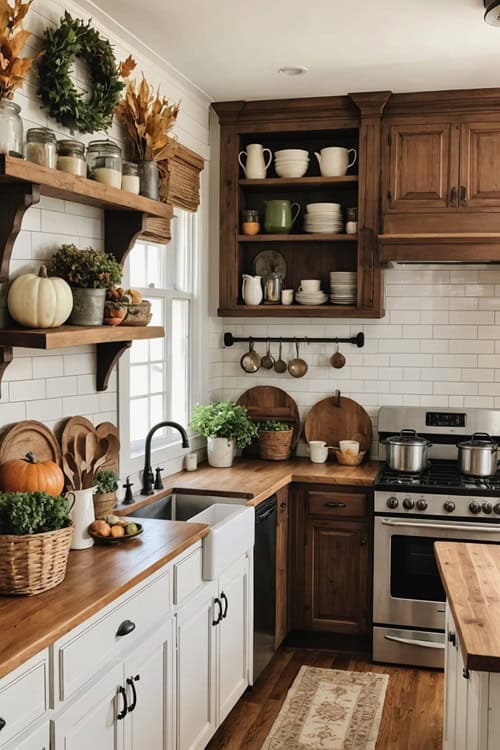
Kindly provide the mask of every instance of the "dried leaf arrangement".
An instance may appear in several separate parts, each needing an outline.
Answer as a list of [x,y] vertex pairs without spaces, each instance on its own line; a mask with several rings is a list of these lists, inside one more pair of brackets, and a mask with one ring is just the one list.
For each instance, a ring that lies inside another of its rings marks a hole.
[[166,185],[168,178],[168,161],[175,153],[177,146],[175,138],[169,135],[176,121],[180,108],[180,102],[171,105],[166,97],[161,96],[158,88],[156,92],[148,83],[143,75],[139,84],[136,80],[129,80],[123,97],[116,108],[116,115],[125,128],[133,146],[134,158],[138,161],[156,161],[160,174],[160,192],[162,200],[166,200]]
[[15,0],[14,5],[10,5],[9,0],[0,0],[0,101],[4,99],[12,99],[16,89],[22,88],[25,78],[37,56],[33,57],[20,57],[20,53],[26,42],[31,35],[29,31],[23,29],[23,21],[31,5],[32,0],[25,3],[20,0]]

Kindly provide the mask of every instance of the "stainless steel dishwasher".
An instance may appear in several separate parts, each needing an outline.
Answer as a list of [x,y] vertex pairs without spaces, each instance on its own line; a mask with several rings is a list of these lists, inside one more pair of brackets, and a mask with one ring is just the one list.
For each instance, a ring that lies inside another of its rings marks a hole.
[[277,499],[274,495],[256,507],[255,520],[254,573],[254,682],[270,660],[275,651],[276,607],[276,541],[277,519]]

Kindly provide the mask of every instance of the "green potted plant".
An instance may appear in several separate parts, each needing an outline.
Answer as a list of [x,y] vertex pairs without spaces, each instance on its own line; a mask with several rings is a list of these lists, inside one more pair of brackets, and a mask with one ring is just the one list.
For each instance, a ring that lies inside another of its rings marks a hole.
[[193,411],[191,425],[193,430],[207,438],[207,445],[208,461],[211,466],[223,468],[231,466],[234,458],[236,448],[243,448],[250,444],[252,440],[257,434],[255,426],[249,418],[245,408],[237,405],[233,402],[229,401],[196,406]]
[[60,496],[52,496],[45,492],[37,492],[0,493],[0,594],[11,595],[27,594],[31,595],[40,593],[56,586],[64,579],[73,530],[66,499]]
[[93,497],[95,515],[96,519],[104,518],[107,515],[115,508],[117,499],[116,492],[118,488],[118,477],[116,473],[107,469],[103,469],[97,472],[95,479],[95,483],[96,491]]
[[49,275],[62,278],[71,286],[73,295],[73,309],[68,323],[74,325],[103,325],[106,290],[121,282],[122,274],[122,268],[113,256],[103,251],[96,250],[91,247],[83,250],[72,244],[64,244],[53,256],[49,266]]
[[267,420],[256,424],[258,434],[259,452],[260,458],[267,460],[285,460],[290,457],[292,440],[293,440],[293,429],[289,424],[275,420]]

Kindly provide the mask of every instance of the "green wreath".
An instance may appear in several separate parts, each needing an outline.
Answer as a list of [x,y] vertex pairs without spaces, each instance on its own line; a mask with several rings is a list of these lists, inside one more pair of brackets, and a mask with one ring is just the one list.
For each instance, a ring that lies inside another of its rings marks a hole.
[[[59,123],[69,129],[87,133],[106,130],[111,126],[113,113],[125,85],[121,78],[121,71],[116,61],[109,40],[102,38],[97,31],[90,26],[90,19],[86,24],[80,19],[75,19],[66,11],[57,29],[45,29],[43,55],[38,65],[38,93],[50,115]],[[93,81],[93,88],[89,101],[85,101],[82,93],[77,90],[70,77],[70,67],[76,58],[82,58],[86,63]]]

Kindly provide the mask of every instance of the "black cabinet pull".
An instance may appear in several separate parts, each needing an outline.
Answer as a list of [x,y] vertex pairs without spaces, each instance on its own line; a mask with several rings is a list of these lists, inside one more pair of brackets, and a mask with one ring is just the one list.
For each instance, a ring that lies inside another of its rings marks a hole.
[[450,195],[449,202],[452,207],[455,203],[457,195],[457,192],[456,187],[452,187],[450,191]]
[[221,598],[224,602],[224,608],[222,616],[222,619],[225,619],[227,615],[228,609],[228,599],[225,593],[221,591]]
[[280,505],[280,509],[285,510],[287,508],[287,504],[286,502],[282,502]]
[[126,683],[131,686],[133,699],[131,704],[128,707],[128,712],[130,713],[134,711],[136,707],[137,703],[137,694],[135,684],[135,682],[140,680],[140,674],[137,675],[130,678],[127,678]]
[[333,502],[329,502],[325,503],[325,507],[336,508],[345,508],[347,503],[341,502],[331,501]]
[[454,647],[456,644],[456,634],[450,631],[449,631],[448,636],[448,640]]
[[465,679],[469,679],[470,677],[469,670],[466,668],[464,668],[463,671],[463,676]]
[[135,623],[130,620],[124,620],[120,625],[115,635],[119,637],[125,636],[129,634],[134,631],[136,627]]
[[123,706],[122,710],[118,712],[117,717],[118,721],[124,719],[127,714],[128,710],[128,707],[126,691],[124,687],[120,685],[119,690],[119,695],[121,695],[123,699]]
[[467,192],[466,187],[462,185],[460,188],[460,201],[462,206],[465,206],[467,201]]
[[221,622],[222,618],[222,606],[221,602],[219,598],[215,598],[214,603],[214,609],[217,605],[219,610],[217,618],[212,621],[212,625],[214,626],[218,625]]
[[0,732],[6,725],[6,721],[2,718],[0,716]]

